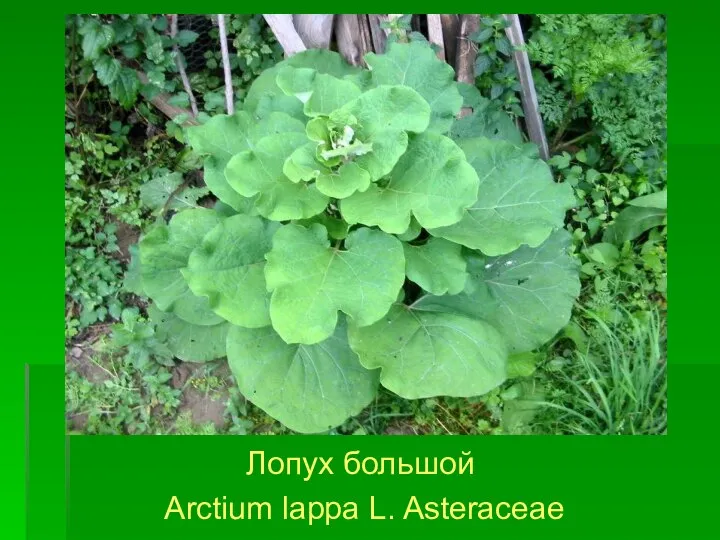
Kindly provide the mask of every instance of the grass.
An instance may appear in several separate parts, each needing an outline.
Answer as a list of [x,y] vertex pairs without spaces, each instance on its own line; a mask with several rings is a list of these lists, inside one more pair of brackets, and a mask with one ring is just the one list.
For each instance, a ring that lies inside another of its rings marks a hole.
[[666,434],[667,424],[666,340],[662,318],[656,310],[645,312],[640,316],[633,316],[628,313],[618,322],[608,323],[593,313],[583,310],[587,322],[588,346],[575,351],[567,364],[548,371],[547,392],[553,398],[539,402],[541,410],[533,425],[533,432],[565,434],[600,434],[615,435],[638,434]]

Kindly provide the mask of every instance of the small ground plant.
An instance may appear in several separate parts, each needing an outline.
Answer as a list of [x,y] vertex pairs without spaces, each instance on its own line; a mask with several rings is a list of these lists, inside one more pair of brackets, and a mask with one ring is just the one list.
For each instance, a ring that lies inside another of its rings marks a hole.
[[181,361],[204,362],[226,356],[240,391],[252,402],[296,432],[324,432],[363,410],[375,398],[379,384],[405,398],[483,395],[506,381],[509,357],[540,347],[565,325],[580,289],[578,263],[569,255],[570,235],[562,229],[565,213],[575,202],[571,186],[557,183],[534,146],[523,143],[521,135],[483,115],[484,107],[459,121],[455,117],[464,103],[451,67],[439,60],[426,42],[391,43],[385,55],[367,54],[368,71],[351,66],[330,50],[308,50],[265,70],[249,90],[241,110],[233,115],[218,115],[187,132],[192,149],[205,157],[205,182],[219,201],[215,208],[184,209],[149,229],[139,243],[138,274],[142,291],[152,300],[148,313],[157,323],[157,335]]

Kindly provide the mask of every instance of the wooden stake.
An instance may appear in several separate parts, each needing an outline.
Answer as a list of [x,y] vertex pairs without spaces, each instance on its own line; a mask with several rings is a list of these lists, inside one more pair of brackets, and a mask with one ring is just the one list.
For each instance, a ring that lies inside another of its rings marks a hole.
[[428,33],[429,41],[440,49],[437,53],[438,58],[445,62],[446,58],[444,44],[441,15],[437,14],[432,15],[428,13],[427,17]]
[[456,62],[460,25],[460,16],[452,14],[450,15],[440,15],[442,23],[442,27],[444,42],[445,55],[448,63],[456,70]]
[[337,15],[336,24],[336,37],[339,51],[349,64],[358,66],[364,63],[363,57],[368,52],[372,51],[372,43],[366,43],[367,36],[365,31],[361,27],[358,18],[360,16],[353,14]]
[[385,52],[387,38],[386,34],[380,26],[381,16],[376,14],[370,14],[368,17],[370,28],[373,48],[376,53],[381,54]]
[[[173,44],[173,49],[175,56],[176,65],[178,69],[185,92],[188,94],[190,104],[193,117],[197,117],[199,112],[198,111],[197,103],[189,80],[179,48],[177,44]],[[171,14],[170,36],[173,40],[177,36],[178,30],[178,14]]]
[[297,14],[293,16],[294,27],[304,44],[307,48],[321,48],[325,49],[329,48],[332,35],[334,15],[330,14]]
[[[474,85],[475,81],[474,68],[475,61],[477,54],[477,50],[472,41],[468,40],[468,36],[477,31],[479,27],[479,15],[461,15],[456,64],[456,77],[458,81]],[[459,116],[464,117],[470,114],[472,110],[466,107],[461,109]]]
[[545,160],[549,159],[549,150],[543,123],[540,113],[528,55],[524,50],[518,50],[525,45],[518,14],[503,14],[504,18],[510,22],[510,26],[506,30],[507,37],[515,49],[514,59],[521,86],[521,99],[525,117],[525,121],[529,137],[539,148],[541,157]]
[[288,57],[307,49],[302,39],[295,28],[292,15],[286,14],[279,15],[273,14],[264,14],[263,16],[283,49],[287,58]]
[[231,115],[234,114],[234,94],[232,84],[232,77],[230,67],[229,56],[227,44],[227,34],[225,26],[224,14],[218,14],[218,25],[224,76],[227,114]]

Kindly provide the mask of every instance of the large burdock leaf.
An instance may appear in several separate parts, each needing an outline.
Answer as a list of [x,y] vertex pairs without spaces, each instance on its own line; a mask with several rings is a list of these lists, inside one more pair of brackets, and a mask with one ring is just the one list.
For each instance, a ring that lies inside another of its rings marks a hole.
[[329,245],[326,228],[318,223],[307,228],[292,224],[280,228],[273,239],[273,248],[267,255],[265,274],[268,290],[272,292],[270,312],[273,327],[287,343],[315,344],[324,340],[333,334],[340,310],[350,316],[355,324],[362,326],[374,323],[384,315],[395,301],[404,281],[405,264],[401,242],[394,237],[377,230],[362,228],[352,231],[345,241],[345,251]]
[[444,134],[449,130],[462,105],[463,99],[454,80],[454,70],[446,63],[438,59],[433,50],[425,43],[417,41],[408,44],[390,43],[385,54],[370,53],[365,55],[365,60],[370,68],[373,82],[377,85],[403,85],[415,89],[431,107],[432,114],[428,130]]
[[199,245],[205,235],[223,219],[215,211],[204,208],[194,208],[177,213],[170,221],[169,225],[160,225],[151,230],[140,242],[140,270],[144,290],[162,311],[171,311],[183,320],[192,324],[211,325],[221,323],[223,319],[211,310],[207,298],[194,295],[187,285],[181,271],[186,266],[191,252]]
[[159,310],[156,306],[151,304],[148,310],[150,317],[157,325],[156,336],[166,344],[175,357],[185,362],[207,362],[226,356],[226,347],[227,335],[230,324],[224,321],[218,324],[207,326],[191,324],[181,319],[172,313],[166,313]]
[[350,80],[340,79],[324,73],[319,73],[315,70],[310,68],[295,68],[288,65],[281,68],[278,73],[277,78],[278,85],[286,94],[294,96],[304,103],[304,115],[311,117],[329,114],[347,103],[360,96],[362,92],[360,88]]
[[466,209],[478,199],[478,176],[472,166],[466,161],[464,153],[452,140],[439,134],[426,132],[413,137],[407,149],[385,182],[371,185],[365,192],[359,192],[341,201],[340,208],[344,219],[350,223],[360,223],[371,226],[376,225],[386,232],[394,234],[401,234],[407,231],[413,214],[422,227],[429,228],[451,225],[461,220]]
[[252,84],[243,105],[244,110],[248,112],[255,118],[263,118],[272,112],[284,112],[301,120],[305,120],[303,112],[303,103],[295,96],[286,95],[277,84],[276,80],[279,72],[286,66],[297,68],[310,68],[322,74],[327,74],[337,78],[350,78],[354,80],[363,73],[359,68],[349,65],[338,53],[323,49],[310,49],[296,54],[273,67],[264,71]]
[[505,141],[478,138],[459,141],[460,146],[480,179],[477,199],[466,211],[458,223],[443,228],[431,228],[430,233],[481,251],[487,255],[499,255],[509,253],[524,244],[534,248],[547,239],[553,229],[563,225],[566,211],[576,203],[570,184],[556,184],[547,164],[535,156],[530,156],[525,148],[516,146]]
[[275,221],[279,221],[309,218],[323,211],[329,202],[328,197],[320,193],[314,185],[302,182],[295,183],[288,179],[283,172],[284,162],[296,149],[306,144],[308,140],[305,134],[292,132],[272,135],[262,138],[251,149],[235,155],[229,162],[225,171],[228,183],[243,196],[250,197],[257,196],[255,204],[260,215]]
[[348,345],[346,325],[342,317],[333,334],[323,341],[313,345],[287,344],[272,328],[252,329],[232,326],[227,337],[227,353],[229,364],[241,392],[252,402],[293,430],[305,433],[324,432],[343,423],[346,419],[361,412],[375,397],[378,383],[378,372],[365,369]]
[[406,274],[409,279],[427,291],[435,295],[458,294],[464,289],[468,275],[466,271],[467,262],[462,252],[462,246],[440,238],[431,238],[425,244],[418,246],[403,243],[404,252],[406,261]]
[[564,229],[553,233],[541,246],[534,248],[524,246],[505,256],[486,258],[477,253],[468,259],[469,280],[463,293],[451,296],[425,296],[414,304],[416,310],[445,312],[449,310],[487,321],[497,328],[507,341],[510,352],[514,354],[535,349],[550,339],[568,323],[574,302],[580,292],[579,263],[567,253],[572,239]]
[[304,120],[303,104],[297,97],[286,95],[279,87],[276,82],[277,74],[281,67],[279,64],[271,68],[264,70],[253,82],[249,89],[243,104],[243,109],[255,119],[263,119],[273,112],[283,112],[299,120]]
[[431,312],[417,311],[412,307],[396,304],[385,317],[373,325],[362,328],[350,325],[349,338],[352,349],[359,355],[361,363],[368,369],[381,368],[380,381],[386,388],[408,399],[415,399],[441,395],[461,397],[466,397],[484,394],[501,384],[506,378],[507,349],[503,338],[493,326],[481,320],[476,320],[450,312]]
[[251,328],[263,327],[270,324],[269,311],[269,300],[264,277],[265,255],[271,248],[272,236],[280,225],[260,218],[239,214],[224,220],[217,225],[203,238],[202,242],[190,255],[187,268],[183,270],[183,274],[190,288],[196,295],[208,297],[210,306],[217,314],[234,324]]
[[311,68],[322,74],[327,74],[337,78],[355,77],[363,71],[359,68],[348,64],[339,53],[325,49],[308,49],[292,56],[282,63],[297,68]]
[[483,97],[478,94],[477,102],[472,105],[473,113],[455,121],[452,125],[449,136],[454,140],[482,137],[493,139],[501,139],[519,145],[523,144],[523,138],[522,134],[510,116],[506,113],[494,102]]
[[251,213],[254,198],[245,198],[229,185],[225,176],[225,169],[230,159],[236,154],[253,148],[255,142],[268,135],[284,133],[303,133],[305,128],[302,122],[284,113],[271,113],[262,121],[254,121],[246,111],[240,111],[232,115],[216,115],[202,125],[189,127],[187,131],[189,143],[198,154],[207,156],[205,160],[204,181],[217,198],[240,212]]
[[148,296],[153,300],[162,311],[171,311],[186,322],[197,325],[216,325],[224,320],[211,310],[207,298],[196,296],[191,292],[181,272],[187,265],[190,254],[201,242],[204,236],[223,219],[215,211],[203,208],[184,210],[175,215],[168,225],[160,225],[148,233],[140,242],[140,264],[143,287]]

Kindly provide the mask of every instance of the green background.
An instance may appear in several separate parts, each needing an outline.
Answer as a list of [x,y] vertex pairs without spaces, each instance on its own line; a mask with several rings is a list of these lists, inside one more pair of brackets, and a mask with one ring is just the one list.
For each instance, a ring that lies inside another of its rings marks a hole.
[[[238,538],[246,534],[314,536],[407,534],[425,538],[444,532],[500,532],[504,538],[699,538],[714,537],[719,471],[715,395],[720,373],[715,347],[717,294],[714,279],[715,243],[702,233],[715,233],[715,199],[720,138],[716,99],[718,84],[717,10],[688,3],[600,2],[593,11],[608,13],[629,12],[668,12],[670,38],[669,111],[670,176],[676,179],[673,190],[673,266],[672,351],[669,357],[670,429],[667,437],[220,437],[66,437],[64,423],[64,337],[61,316],[64,312],[60,267],[64,254],[61,245],[61,138],[63,131],[61,84],[64,48],[63,14],[39,5],[11,5],[3,19],[3,114],[4,255],[6,399],[3,405],[5,466],[0,493],[3,538],[53,539]],[[298,500],[357,500],[362,520],[309,526],[290,521],[163,521],[164,513],[171,496],[201,501],[225,495],[234,500],[268,500],[277,504],[285,494]],[[563,502],[566,517],[558,521],[401,521],[400,516],[410,494],[427,499]],[[476,463],[474,476],[347,476],[342,473],[342,456],[353,449],[377,457],[455,456],[470,449]],[[295,476],[245,476],[250,450],[291,457],[334,456],[334,476],[323,475],[306,482]],[[134,11],[227,12],[251,7],[234,3],[201,5],[136,5]],[[496,11],[572,13],[580,10],[578,4],[524,2],[497,6]],[[379,510],[397,514],[394,521],[367,520],[368,496],[375,494]],[[403,11],[382,2],[362,3],[364,12]],[[64,5],[67,13],[97,11],[89,2]],[[412,2],[404,11],[437,11],[437,5]],[[302,6],[306,11],[335,11],[339,7],[319,4]],[[479,6],[457,4],[452,11],[469,13]],[[276,10],[298,12],[298,7],[274,2]],[[127,2],[115,9],[107,11],[134,10]]]

